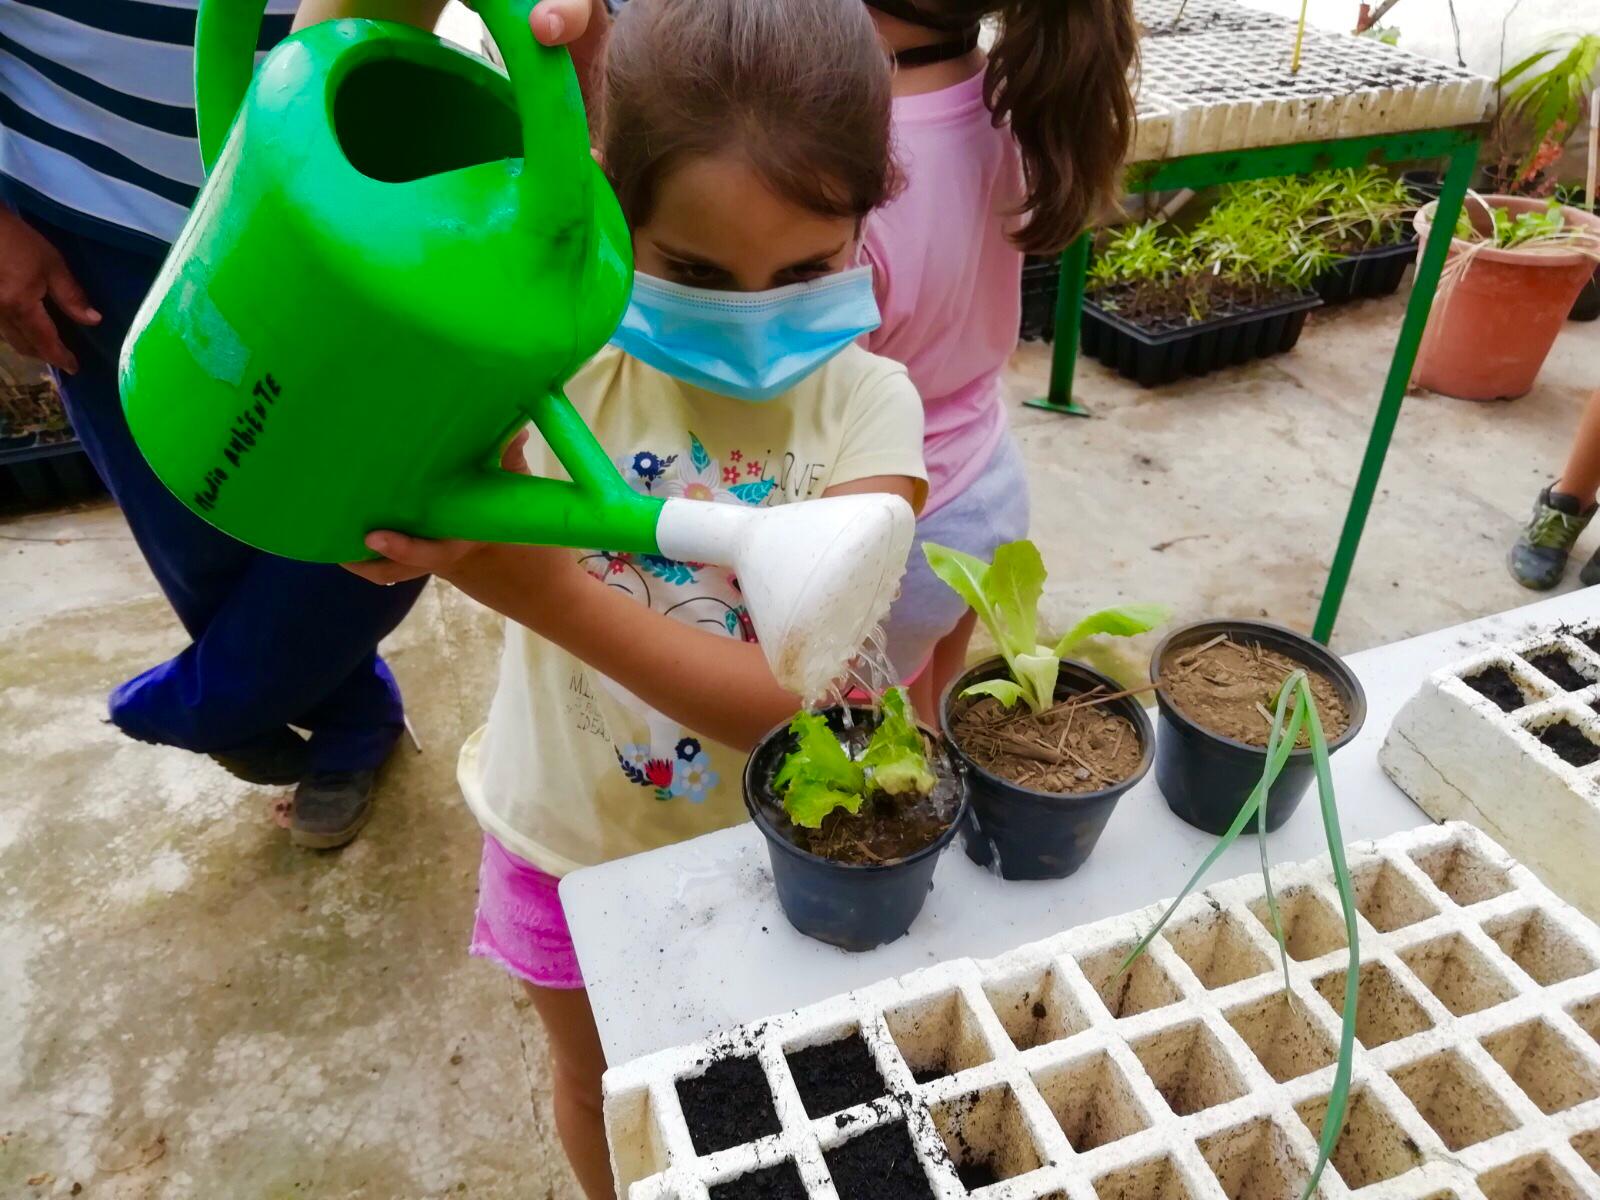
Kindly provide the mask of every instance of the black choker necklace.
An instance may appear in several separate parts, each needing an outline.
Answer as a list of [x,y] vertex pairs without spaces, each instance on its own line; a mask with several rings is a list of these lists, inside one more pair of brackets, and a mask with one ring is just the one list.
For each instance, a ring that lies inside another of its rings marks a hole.
[[978,30],[974,28],[961,38],[931,43],[891,52],[891,57],[896,67],[907,68],[923,66],[952,60],[964,56],[976,48],[978,44]]

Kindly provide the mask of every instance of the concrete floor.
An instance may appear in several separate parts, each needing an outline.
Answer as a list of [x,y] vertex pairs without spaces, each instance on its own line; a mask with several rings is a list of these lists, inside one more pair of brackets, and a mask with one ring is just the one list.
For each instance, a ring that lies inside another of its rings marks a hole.
[[[494,620],[441,585],[432,587],[386,649],[407,693],[423,752],[403,751],[385,779],[381,810],[357,844],[337,856],[294,852],[271,817],[275,793],[236,783],[207,761],[125,741],[102,723],[104,693],[118,681],[179,648],[183,639],[111,508],[0,522],[0,715],[10,767],[0,818],[0,1195],[119,1197],[574,1197],[552,1134],[544,1046],[515,988],[495,969],[465,956],[479,839],[452,782],[455,748],[484,712],[498,641]],[[1318,316],[1293,355],[1163,391],[1137,391],[1090,363],[1080,366],[1080,396],[1096,413],[1088,422],[1017,409],[1016,426],[1032,468],[1036,536],[1053,571],[1045,614],[1059,627],[1082,609],[1123,599],[1168,600],[1181,618],[1248,613],[1309,626],[1362,449],[1400,311],[1390,300]],[[1536,490],[1558,465],[1586,389],[1600,384],[1600,326],[1567,328],[1535,394],[1512,404],[1476,405],[1424,395],[1408,401],[1336,639],[1348,651],[1516,605],[1531,598],[1505,576],[1502,555]],[[1027,346],[1015,361],[1014,399],[1042,387],[1048,354]]]

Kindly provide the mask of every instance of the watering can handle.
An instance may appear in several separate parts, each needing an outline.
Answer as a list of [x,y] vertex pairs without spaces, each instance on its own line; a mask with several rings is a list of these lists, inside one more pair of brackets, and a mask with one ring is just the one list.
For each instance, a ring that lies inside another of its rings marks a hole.
[[[536,0],[474,0],[506,64],[522,129],[524,152],[523,186],[527,195],[541,198],[541,204],[523,206],[530,219],[543,220],[546,211],[586,212],[593,172],[587,169],[562,172],[534,171],[529,165],[539,160],[588,165],[590,153],[587,119],[575,70],[565,49],[545,47],[533,39],[528,20]],[[245,97],[254,70],[256,49],[267,0],[200,0],[195,37],[195,86],[197,127],[203,166],[208,174],[222,150],[229,129]],[[553,179],[569,179],[577,195],[554,196]]]

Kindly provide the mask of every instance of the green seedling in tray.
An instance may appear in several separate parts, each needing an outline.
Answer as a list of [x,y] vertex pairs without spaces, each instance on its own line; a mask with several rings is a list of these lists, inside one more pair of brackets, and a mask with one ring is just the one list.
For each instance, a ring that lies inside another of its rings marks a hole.
[[1324,828],[1349,944],[1338,1058],[1316,1163],[1302,1193],[1302,1200],[1313,1194],[1341,1133],[1348,1107],[1358,1003],[1359,952],[1355,897],[1344,851],[1330,767],[1328,744],[1305,671],[1297,670],[1289,675],[1280,691],[1267,744],[1263,773],[1231,825],[1177,896],[1121,964],[1121,972],[1128,970],[1220,856],[1235,842],[1255,817],[1266,898],[1285,977],[1285,993],[1290,999],[1288,958],[1280,914],[1271,883],[1265,828],[1268,794],[1303,732],[1307,733],[1314,766]]
[[1022,700],[1032,712],[1039,713],[1053,704],[1061,659],[1082,642],[1093,635],[1133,636],[1152,629],[1168,620],[1171,610],[1161,605],[1133,604],[1105,609],[1083,618],[1052,646],[1038,643],[1038,608],[1047,574],[1040,553],[1032,541],[1022,540],[998,546],[992,562],[938,544],[926,543],[923,550],[932,570],[975,611],[1008,664],[1010,678],[985,681],[968,688],[962,696],[990,695],[1008,709]]
[[904,688],[891,688],[883,695],[880,719],[859,759],[853,758],[823,716],[803,710],[792,719],[790,730],[797,740],[797,748],[786,757],[774,781],[774,789],[782,798],[785,811],[796,826],[819,829],[826,817],[839,808],[856,815],[872,791],[894,796],[927,795],[937,782],[927,760],[921,733],[912,717]]

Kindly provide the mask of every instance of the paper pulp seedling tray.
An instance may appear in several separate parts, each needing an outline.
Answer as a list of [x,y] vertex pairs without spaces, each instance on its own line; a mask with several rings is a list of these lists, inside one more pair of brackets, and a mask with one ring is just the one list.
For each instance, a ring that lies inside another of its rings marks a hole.
[[1494,100],[1493,82],[1462,68],[1425,58],[1371,39],[1307,29],[1298,73],[1290,73],[1296,22],[1219,0],[1136,0],[1136,13],[1144,31],[1139,89],[1140,129],[1130,161],[1139,162],[1201,153],[1477,124],[1491,116]]
[[[1286,997],[1258,876],[1216,885],[1187,901],[1142,959],[1120,978],[1116,969],[1160,907],[1088,925],[988,961],[955,960],[611,1070],[605,1078],[605,1113],[620,1196],[633,1200],[895,1200],[904,1195],[1025,1200],[1296,1200],[1310,1172],[1333,1078],[1348,948],[1327,860],[1275,870],[1290,956],[1291,995]],[[1474,828],[1456,823],[1350,847],[1360,916],[1360,1008],[1348,1123],[1318,1194],[1408,1200],[1571,1200],[1600,1193],[1600,931]],[[842,1069],[851,1048],[877,1074]],[[807,1106],[796,1079],[824,1083]],[[834,1060],[819,1074],[815,1055]]]
[[[1489,832],[1563,895],[1593,917],[1600,918],[1600,712],[1600,623],[1579,629],[1552,629],[1516,641],[1492,644],[1427,678],[1396,718],[1378,759],[1391,778],[1425,811],[1440,819],[1465,819]],[[1470,682],[1496,671],[1513,685],[1500,687],[1501,704],[1474,689]]]

